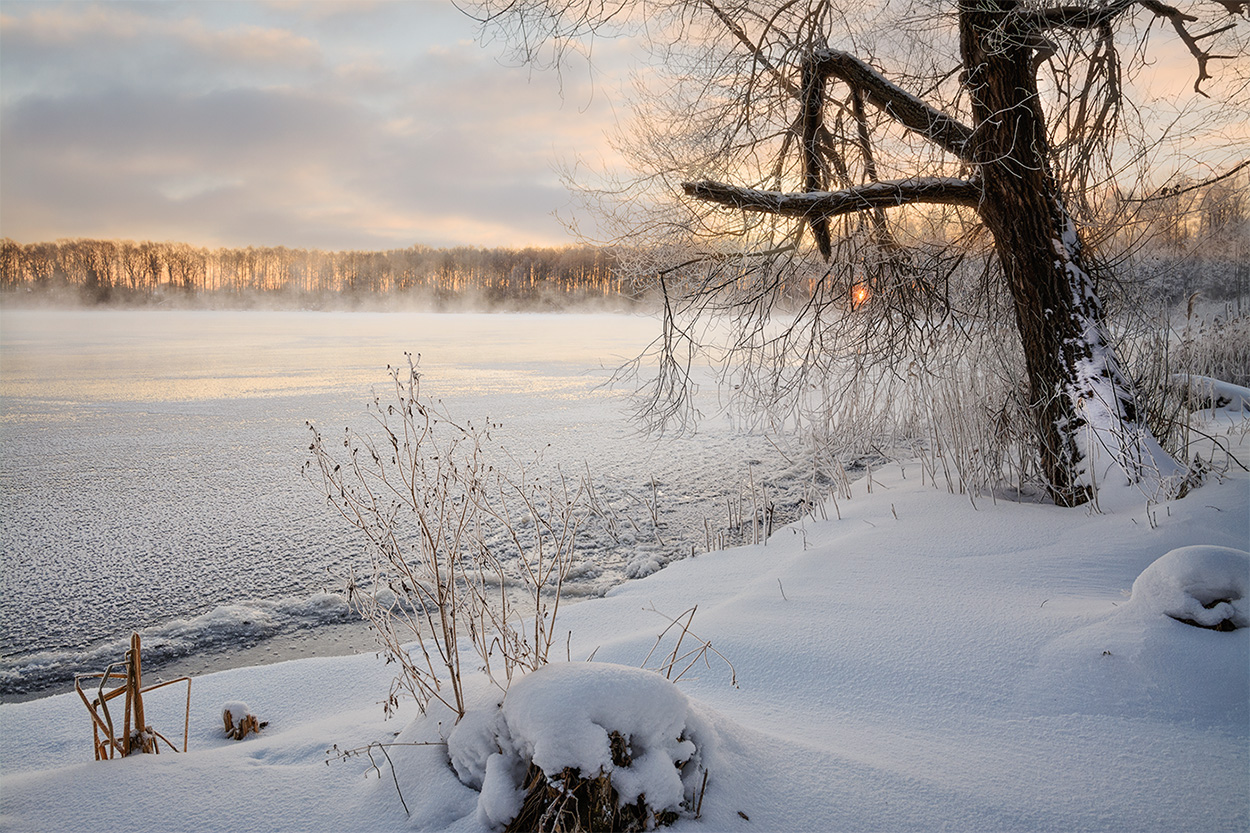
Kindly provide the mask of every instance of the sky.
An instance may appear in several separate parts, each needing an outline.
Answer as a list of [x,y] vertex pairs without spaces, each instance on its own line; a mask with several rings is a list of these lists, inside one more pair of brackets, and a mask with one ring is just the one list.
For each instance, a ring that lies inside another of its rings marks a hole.
[[[560,73],[518,65],[498,39],[483,43],[476,23],[445,0],[5,0],[0,5],[0,234],[24,243],[78,237],[187,242],[212,247],[276,246],[372,250],[424,245],[526,246],[574,243],[565,226],[575,209],[557,171],[584,164],[601,174],[621,165],[605,137],[629,110],[624,94],[641,52],[627,39],[596,42],[592,61],[572,58]],[[1149,164],[1162,182],[1181,170],[1204,177],[1243,159],[1250,128],[1243,104],[1211,120],[1207,101],[1191,92],[1197,67],[1178,39],[1164,32],[1151,39],[1149,62],[1130,98],[1159,108],[1152,118],[1167,140],[1150,138]],[[1218,64],[1218,78],[1245,79],[1246,66],[1241,58]],[[579,212],[576,223],[591,239],[597,235],[593,219]],[[875,31],[877,46],[889,53],[889,32]],[[874,31],[874,17],[866,16],[854,24]]]
[[477,24],[445,0],[289,2],[285,0],[149,0],[145,2],[3,2],[0,9],[0,235],[25,243],[74,237],[183,241],[202,246],[276,246],[375,250],[419,245],[559,246],[573,241],[557,214],[569,215],[569,196],[556,171],[580,158],[602,160],[614,114],[611,90],[625,74],[624,47],[608,45],[596,52],[594,66],[575,60],[561,72],[533,70],[509,60],[504,43],[479,43]]

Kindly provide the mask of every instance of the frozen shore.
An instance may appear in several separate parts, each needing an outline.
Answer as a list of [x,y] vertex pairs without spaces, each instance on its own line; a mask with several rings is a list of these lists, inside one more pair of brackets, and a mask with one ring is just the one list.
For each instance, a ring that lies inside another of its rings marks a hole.
[[[698,604],[692,629],[734,663],[694,667],[676,685],[716,736],[703,762],[709,773],[700,819],[684,814],[676,830],[1245,830],[1250,821],[1250,627],[1224,633],[1185,625],[1167,613],[1167,577],[1187,574],[1164,561],[1135,589],[1137,578],[1174,549],[1195,546],[1194,570],[1231,569],[1234,581],[1250,540],[1250,479],[1237,467],[1181,500],[1152,505],[1130,489],[1106,491],[1100,512],[954,495],[920,483],[918,468],[896,465],[875,474],[873,492],[840,502],[841,519],[789,525],[764,544],[697,556],[560,612],[572,659],[639,666],[666,622],[651,609],[675,616]],[[410,703],[390,722],[381,714],[391,670],[370,653],[349,657],[305,659],[207,674],[193,683],[190,752],[93,763],[86,709],[73,695],[0,706],[1,826],[17,831],[77,828],[144,831],[409,830],[488,830],[482,794],[454,777],[444,747],[395,747],[375,772],[364,757],[340,760],[326,751],[415,736],[446,738],[452,727],[435,713],[422,724]],[[221,706],[242,699],[269,725],[261,734],[238,742],[221,737]],[[179,705],[152,705],[149,719],[158,728],[180,722]],[[1228,436],[1243,461],[1250,445],[1239,427]]]

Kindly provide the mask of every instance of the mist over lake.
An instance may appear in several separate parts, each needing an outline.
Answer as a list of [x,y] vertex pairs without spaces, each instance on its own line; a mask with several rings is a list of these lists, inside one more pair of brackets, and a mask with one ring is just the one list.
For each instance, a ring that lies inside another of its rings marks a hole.
[[331,438],[345,428],[368,429],[367,401],[390,388],[386,368],[419,353],[423,393],[465,421],[499,423],[493,438],[520,458],[541,456],[546,469],[592,477],[603,499],[621,511],[621,528],[613,539],[587,534],[567,591],[571,597],[595,595],[654,564],[703,550],[710,529],[719,529],[746,479],[770,484],[769,498],[780,506],[797,502],[804,483],[764,437],[741,430],[716,412],[715,395],[704,393],[707,418],[693,436],[647,439],[626,418],[625,392],[607,385],[616,367],[641,352],[659,329],[649,317],[605,314],[465,314],[5,309],[0,314],[0,509],[5,567],[0,602],[0,696],[63,688],[74,671],[98,671],[132,630],[142,630],[153,667],[191,654],[222,659],[275,637],[315,640],[324,629],[356,620],[341,598],[339,576],[365,549],[299,472],[307,456],[309,420]]

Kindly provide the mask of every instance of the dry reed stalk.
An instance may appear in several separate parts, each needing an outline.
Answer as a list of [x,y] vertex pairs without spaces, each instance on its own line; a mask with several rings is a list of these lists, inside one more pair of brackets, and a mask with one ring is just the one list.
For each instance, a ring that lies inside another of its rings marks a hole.
[[[109,664],[103,673],[75,674],[75,689],[89,712],[92,721],[94,754],[97,761],[140,752],[154,754],[160,753],[158,741],[164,741],[174,752],[179,750],[170,740],[147,724],[143,696],[164,687],[185,682],[187,686],[184,726],[183,753],[188,749],[191,677],[182,677],[145,687],[142,683],[141,644],[139,633],[134,633],[124,662]],[[116,729],[108,703],[120,697],[124,698],[124,715],[121,737],[117,736]],[[89,699],[82,687],[82,681],[94,678],[100,679],[95,699]],[[110,679],[120,681],[120,685],[106,691]],[[124,673],[112,670],[123,663],[126,669]]]
[[[409,355],[407,370],[391,368],[392,398],[384,402],[376,393],[369,409],[375,424],[373,434],[346,431],[337,455],[312,424],[311,457],[303,471],[335,510],[364,537],[370,558],[369,572],[350,571],[346,577],[349,603],[374,626],[389,660],[400,666],[384,709],[389,713],[402,693],[411,695],[423,711],[430,700],[441,702],[461,717],[465,712],[461,648],[473,648],[490,678],[505,689],[517,669],[532,669],[547,662],[565,581],[573,562],[579,528],[585,518],[596,514],[616,522],[615,510],[602,504],[587,479],[572,484],[558,469],[554,478],[538,479],[532,472],[543,461],[524,462],[491,444],[492,422],[480,427],[460,423],[422,395],[416,361]],[[508,593],[520,589],[532,616],[519,613]]]
[[[664,673],[665,677],[676,683],[696,664],[701,660],[710,668],[710,663],[706,657],[709,652],[720,658],[729,668],[731,676],[731,686],[737,687],[736,669],[730,660],[712,646],[712,642],[703,640],[690,630],[697,609],[697,605],[674,618],[659,611],[652,604],[647,610],[668,620],[669,624],[657,637],[656,641],[640,665],[645,669],[649,660],[671,630],[680,625],[675,644],[672,650],[666,653],[665,659],[655,670],[659,673]],[[688,634],[699,646],[681,655],[680,650],[683,641]],[[673,678],[672,673],[675,667],[692,657],[691,661]]]

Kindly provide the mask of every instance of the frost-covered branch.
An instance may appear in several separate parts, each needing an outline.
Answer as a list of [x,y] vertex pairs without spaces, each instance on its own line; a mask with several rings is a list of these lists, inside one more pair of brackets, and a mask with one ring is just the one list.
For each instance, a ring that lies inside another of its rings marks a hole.
[[710,0],[703,0],[704,5],[708,7],[727,29],[751,52],[758,64],[768,71],[781,86],[791,95],[799,95],[799,91],[794,85],[765,53],[759,44],[752,41],[745,31],[732,17]]
[[966,161],[972,161],[971,128],[894,84],[856,56],[838,50],[823,49],[817,51],[813,58],[816,69],[824,77],[832,76],[859,91],[869,103],[882,110],[901,125],[935,143],[950,153]]
[[1010,28],[1014,31],[1039,32],[1057,28],[1076,29],[1096,29],[1110,22],[1130,8],[1138,5],[1153,6],[1171,13],[1178,13],[1176,9],[1150,0],[1115,0],[1113,2],[1094,5],[1082,4],[1069,4],[1037,8],[1019,8],[1011,14]]
[[793,193],[743,188],[710,181],[682,183],[687,196],[739,209],[809,219],[815,217],[832,217],[866,209],[896,207],[909,204],[939,204],[977,207],[981,199],[981,187],[978,181],[947,177],[922,177],[869,183],[842,190]]

